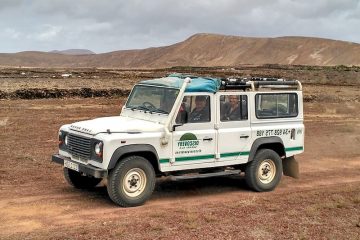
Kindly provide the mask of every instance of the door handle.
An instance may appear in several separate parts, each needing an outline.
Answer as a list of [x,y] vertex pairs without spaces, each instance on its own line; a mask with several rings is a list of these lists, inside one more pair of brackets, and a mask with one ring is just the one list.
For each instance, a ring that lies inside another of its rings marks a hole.
[[212,141],[214,139],[210,137],[206,137],[202,139],[204,140],[202,141]]
[[248,135],[241,135],[240,138],[248,138],[250,136]]

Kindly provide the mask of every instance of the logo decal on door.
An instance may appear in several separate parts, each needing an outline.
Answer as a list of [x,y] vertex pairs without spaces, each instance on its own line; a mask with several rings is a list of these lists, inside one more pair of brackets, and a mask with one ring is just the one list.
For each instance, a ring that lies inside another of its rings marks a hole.
[[180,149],[186,149],[193,148],[197,148],[199,144],[199,141],[196,136],[192,133],[186,133],[181,136],[179,141],[177,143],[179,144],[177,144]]

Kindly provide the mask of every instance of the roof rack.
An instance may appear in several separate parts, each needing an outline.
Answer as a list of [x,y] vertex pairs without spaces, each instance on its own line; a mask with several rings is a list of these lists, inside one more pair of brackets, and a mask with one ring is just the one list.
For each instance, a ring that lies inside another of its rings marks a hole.
[[302,87],[301,83],[297,80],[286,80],[282,78],[274,78],[254,77],[250,78],[250,79],[242,77],[237,77],[233,78],[223,78],[221,79],[221,83],[220,90],[244,90],[251,89],[251,91],[257,91],[255,90],[260,88],[283,89],[292,89],[296,87],[297,90],[301,91]]

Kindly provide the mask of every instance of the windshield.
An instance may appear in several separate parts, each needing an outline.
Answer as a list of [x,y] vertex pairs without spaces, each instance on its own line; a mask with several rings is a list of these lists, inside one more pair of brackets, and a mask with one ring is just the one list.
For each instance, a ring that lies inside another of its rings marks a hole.
[[152,112],[156,112],[165,114],[169,114],[172,108],[178,94],[180,90],[176,89],[150,86],[136,85],[132,91],[126,104],[126,108],[129,108],[133,110],[137,109]]

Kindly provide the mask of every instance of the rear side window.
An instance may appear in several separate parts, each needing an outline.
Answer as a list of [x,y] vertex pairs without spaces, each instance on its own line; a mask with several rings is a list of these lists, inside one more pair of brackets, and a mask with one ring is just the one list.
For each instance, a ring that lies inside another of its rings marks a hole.
[[298,114],[298,99],[296,93],[287,93],[267,94],[258,94],[255,96],[256,108],[256,116],[258,119],[277,118],[281,118],[296,117]]
[[248,118],[247,96],[245,95],[221,95],[220,98],[220,119],[222,122],[247,120]]

